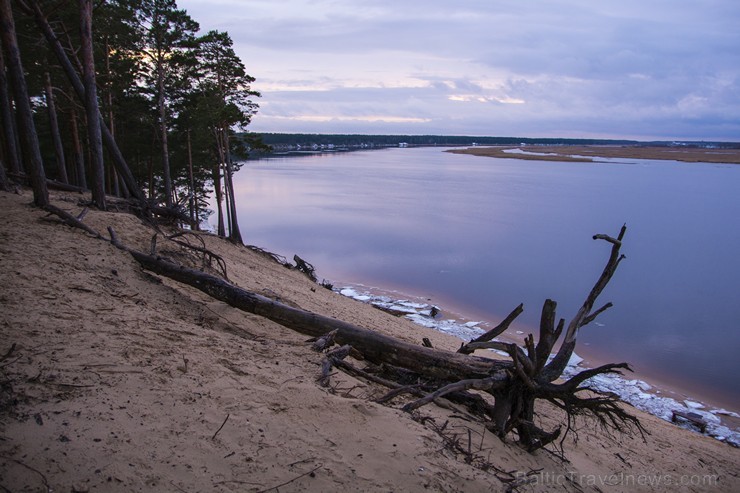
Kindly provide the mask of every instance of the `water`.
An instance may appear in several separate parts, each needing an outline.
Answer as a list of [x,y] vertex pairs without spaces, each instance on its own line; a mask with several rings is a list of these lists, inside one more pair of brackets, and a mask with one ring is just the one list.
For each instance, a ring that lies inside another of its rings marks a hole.
[[615,159],[602,163],[562,163],[486,158],[446,153],[438,148],[408,148],[248,161],[235,177],[239,220],[244,241],[292,258],[294,252],[315,265],[319,275],[337,284],[352,283],[386,287],[429,298],[445,307],[495,324],[522,301],[526,308],[510,331],[528,332],[536,329],[543,301],[548,297],[558,301],[558,316],[570,320],[602,270],[611,245],[590,239],[596,232],[616,236],[623,222],[628,226],[623,252],[627,257],[599,301],[616,304],[579,335],[579,350],[612,361],[629,361],[641,376],[651,375],[740,410],[740,380],[737,353],[740,348],[740,166]]

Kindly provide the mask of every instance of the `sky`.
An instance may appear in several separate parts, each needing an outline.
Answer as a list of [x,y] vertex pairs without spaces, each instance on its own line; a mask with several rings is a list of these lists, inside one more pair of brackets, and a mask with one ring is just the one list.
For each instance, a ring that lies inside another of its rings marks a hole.
[[445,135],[740,141],[740,0],[177,0],[200,25],[202,33],[215,29],[229,33],[248,73],[257,79],[252,88],[261,92],[260,109],[249,128],[256,132]]

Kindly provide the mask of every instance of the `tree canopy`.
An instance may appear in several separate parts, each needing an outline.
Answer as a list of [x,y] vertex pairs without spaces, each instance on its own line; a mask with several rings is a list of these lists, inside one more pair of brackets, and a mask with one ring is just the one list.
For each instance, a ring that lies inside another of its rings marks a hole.
[[163,207],[188,220],[194,230],[211,212],[206,209],[211,196],[215,196],[218,215],[219,233],[241,242],[231,179],[237,167],[230,157],[241,140],[232,138],[235,131],[244,132],[256,112],[259,93],[250,88],[255,79],[248,74],[242,60],[235,53],[231,37],[226,32],[212,31],[202,35],[198,23],[173,0],[106,0],[101,2],[45,0],[3,0],[3,47],[0,65],[0,117],[3,131],[0,137],[0,187],[14,181],[26,181],[35,187],[37,204],[45,204],[46,182],[93,191],[93,205],[105,209],[105,195],[137,199],[148,207]]

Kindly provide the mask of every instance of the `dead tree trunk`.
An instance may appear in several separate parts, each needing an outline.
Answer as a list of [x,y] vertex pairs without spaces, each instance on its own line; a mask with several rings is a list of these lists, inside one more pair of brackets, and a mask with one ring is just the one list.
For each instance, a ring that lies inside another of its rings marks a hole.
[[129,250],[134,259],[146,269],[177,281],[194,287],[215,298],[243,311],[259,315],[303,334],[317,337],[337,329],[335,340],[338,344],[349,344],[362,353],[366,360],[377,364],[387,363],[431,376],[442,381],[455,381],[462,375],[471,378],[494,378],[506,381],[506,362],[436,350],[404,342],[382,334],[339,320],[288,306],[258,294],[241,289],[218,277],[196,270],[177,265],[157,257]]
[[[593,321],[601,313],[613,305],[609,302],[597,310],[593,309],[597,299],[611,279],[621,261],[625,258],[620,252],[626,229],[624,225],[616,239],[605,235],[594,235],[594,240],[600,239],[612,244],[610,256],[602,273],[574,318],[570,322],[557,354],[549,361],[553,348],[563,332],[566,320],[562,319],[556,324],[556,302],[546,299],[542,309],[539,340],[536,345],[532,333],[525,340],[525,348],[495,341],[486,342],[476,341],[464,346],[460,350],[467,353],[470,349],[491,348],[507,351],[513,363],[513,377],[506,386],[488,391],[494,398],[494,406],[490,413],[492,423],[491,430],[503,437],[515,428],[520,443],[529,450],[540,448],[555,440],[561,433],[560,427],[548,432],[535,425],[535,402],[539,399],[547,400],[567,413],[570,423],[570,416],[591,415],[607,428],[630,432],[645,432],[639,420],[625,411],[618,404],[618,398],[612,394],[604,394],[582,385],[587,379],[599,374],[610,373],[620,373],[620,369],[631,370],[626,363],[604,365],[598,368],[583,371],[560,384],[552,383],[561,377],[574,350],[579,329]],[[518,313],[514,311],[506,321],[508,325]],[[589,397],[580,397],[585,392]]]
[[[495,329],[462,347],[455,353],[409,344],[342,321],[297,309],[236,287],[221,279],[202,272],[182,267],[152,256],[131,250],[132,256],[146,269],[195,287],[213,297],[239,309],[262,316],[301,333],[317,337],[336,331],[335,339],[338,344],[350,345],[372,363],[391,365],[426,382],[425,389],[434,389],[428,395],[405,406],[405,410],[412,411],[441,397],[448,396],[464,403],[484,420],[490,430],[502,438],[515,430],[520,444],[530,452],[545,446],[561,436],[561,426],[548,432],[536,424],[536,401],[546,400],[567,413],[569,430],[572,417],[585,415],[595,418],[604,428],[630,434],[645,432],[639,420],[621,407],[617,396],[596,391],[583,384],[592,376],[630,370],[626,363],[610,364],[583,371],[561,383],[554,383],[562,374],[575,347],[578,330],[592,321],[612,304],[593,310],[596,301],[623,258],[620,251],[626,228],[622,227],[617,239],[602,234],[593,237],[611,243],[612,251],[604,270],[575,317],[569,324],[560,348],[551,361],[550,356],[565,327],[563,318],[555,325],[556,302],[549,300],[545,302],[542,311],[539,340],[536,345],[532,333],[526,339],[524,348],[514,344],[491,340],[504,331],[524,308],[519,306]],[[497,361],[471,355],[476,349],[493,348],[507,352],[511,360]],[[493,400],[492,404],[481,398],[481,393]],[[476,390],[480,394],[471,394],[469,390]]]

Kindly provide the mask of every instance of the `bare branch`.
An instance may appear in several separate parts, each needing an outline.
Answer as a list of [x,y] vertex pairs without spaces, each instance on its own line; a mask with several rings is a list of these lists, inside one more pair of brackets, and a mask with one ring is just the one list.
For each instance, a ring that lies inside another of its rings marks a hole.
[[85,231],[96,238],[102,238],[102,236],[96,231],[82,222],[81,220],[67,212],[55,206],[49,204],[43,207],[43,209],[51,214],[55,215],[61,219],[65,224]]
[[[578,312],[569,324],[561,347],[553,360],[544,368],[543,373],[549,381],[555,380],[563,371],[574,350],[577,336],[578,329],[584,325],[586,320],[594,320],[589,315],[598,297],[611,279],[624,256],[620,254],[620,250],[627,225],[623,225],[616,240],[605,235],[595,235],[594,239],[607,239],[612,245],[610,256],[600,276]],[[597,314],[604,310],[600,309]]]
[[589,324],[595,320],[598,316],[600,314],[610,308],[613,307],[613,303],[609,302],[591,314],[582,321],[581,326],[581,327]]
[[422,398],[407,404],[403,408],[404,411],[409,412],[430,403],[436,399],[444,396],[452,392],[474,389],[487,391],[501,386],[506,383],[499,376],[487,377],[489,378],[463,380],[450,384]]
[[511,324],[523,311],[523,304],[520,304],[497,326],[467,344],[462,345],[458,352],[464,354],[470,354],[477,348],[470,345],[490,341],[501,334],[508,329]]

